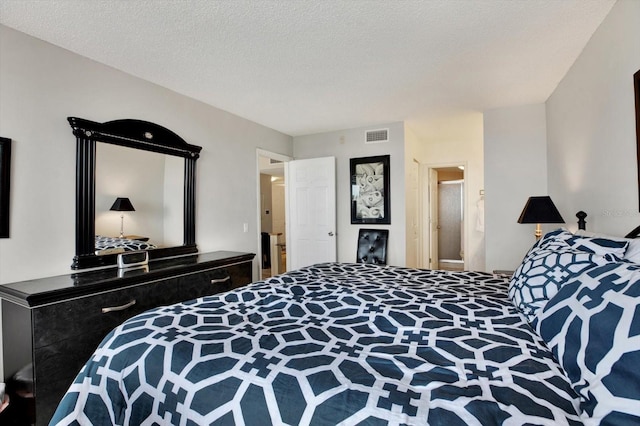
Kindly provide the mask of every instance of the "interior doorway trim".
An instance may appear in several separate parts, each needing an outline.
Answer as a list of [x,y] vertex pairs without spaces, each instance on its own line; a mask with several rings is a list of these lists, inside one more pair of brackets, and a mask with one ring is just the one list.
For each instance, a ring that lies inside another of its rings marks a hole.
[[[432,194],[430,181],[437,170],[446,168],[463,167],[463,192],[464,202],[463,209],[464,213],[463,234],[464,269],[468,264],[469,242],[469,235],[470,229],[468,213],[469,211],[469,186],[466,181],[468,174],[468,165],[466,161],[461,161],[457,162],[433,163],[421,163],[420,178],[421,209],[423,213],[422,234],[421,238],[422,242],[422,255],[421,263],[424,268],[432,268],[432,265],[437,264],[437,259],[432,259],[432,242],[437,245],[437,240],[433,242],[434,234],[431,222],[438,219],[432,217],[431,200]],[[437,182],[435,184],[437,188]]]
[[[260,180],[261,170],[260,158],[262,157],[271,159],[285,163],[294,159],[293,157],[286,155],[277,153],[259,148],[256,148],[256,194],[257,210],[256,221],[257,257],[257,262],[254,263],[254,276],[262,280],[262,255],[261,232],[261,217],[262,213]],[[286,194],[288,182],[285,177],[285,192]],[[285,206],[285,222],[286,220],[287,209]]]

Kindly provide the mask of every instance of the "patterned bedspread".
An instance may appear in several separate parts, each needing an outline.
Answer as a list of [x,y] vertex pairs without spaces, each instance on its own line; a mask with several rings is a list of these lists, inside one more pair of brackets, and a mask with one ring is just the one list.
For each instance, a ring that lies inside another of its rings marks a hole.
[[111,237],[96,235],[95,240],[95,248],[96,254],[100,254],[106,252],[114,253],[114,250],[119,250],[120,252],[153,249],[158,247],[146,241],[125,238]]
[[394,424],[469,425],[580,424],[578,399],[549,351],[507,299],[508,279],[484,273],[431,271],[360,264],[329,264],[316,265],[250,285],[234,291],[153,310],[128,320],[108,335],[66,393],[51,424],[116,424],[120,425],[159,424],[203,425],[210,424],[289,424],[294,425],[371,424]]

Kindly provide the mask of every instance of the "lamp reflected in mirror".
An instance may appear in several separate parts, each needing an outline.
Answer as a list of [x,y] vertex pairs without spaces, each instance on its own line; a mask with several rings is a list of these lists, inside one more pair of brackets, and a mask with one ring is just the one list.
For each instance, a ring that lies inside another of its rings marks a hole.
[[536,241],[540,239],[542,235],[541,224],[544,223],[550,224],[557,223],[565,223],[565,222],[558,210],[549,196],[533,196],[528,199],[520,216],[517,222],[526,224],[535,223],[536,225],[535,235]]
[[120,238],[124,238],[124,229],[123,225],[124,221],[124,212],[135,211],[135,209],[132,204],[129,198],[122,197],[118,197],[113,204],[110,209],[112,211],[117,211],[121,212],[121,219]]

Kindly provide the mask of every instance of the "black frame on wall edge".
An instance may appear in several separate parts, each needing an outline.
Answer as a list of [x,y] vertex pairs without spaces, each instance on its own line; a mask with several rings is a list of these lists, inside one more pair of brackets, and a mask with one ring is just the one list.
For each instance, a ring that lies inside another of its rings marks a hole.
[[355,158],[350,159],[351,197],[351,224],[391,224],[390,215],[390,155]]
[[634,81],[635,103],[636,131],[637,154],[638,180],[639,206],[640,209],[640,69],[634,75]]
[[10,224],[9,218],[10,204],[10,175],[11,153],[11,139],[0,137],[0,238],[9,238]]

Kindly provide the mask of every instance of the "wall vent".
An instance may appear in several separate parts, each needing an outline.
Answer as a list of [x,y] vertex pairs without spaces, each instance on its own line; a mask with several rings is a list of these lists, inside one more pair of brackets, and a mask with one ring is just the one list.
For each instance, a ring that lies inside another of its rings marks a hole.
[[381,143],[390,141],[388,137],[389,132],[389,129],[382,129],[370,130],[365,132],[366,137],[364,142],[368,144],[373,143]]

